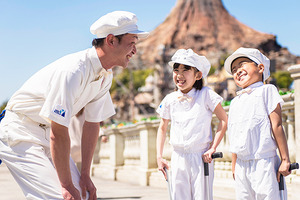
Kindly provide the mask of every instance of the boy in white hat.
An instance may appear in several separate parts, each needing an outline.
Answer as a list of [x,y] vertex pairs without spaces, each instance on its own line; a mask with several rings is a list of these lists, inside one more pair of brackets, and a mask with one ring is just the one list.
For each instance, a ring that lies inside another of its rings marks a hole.
[[[222,99],[219,95],[207,87],[203,87],[203,78],[206,77],[210,69],[210,62],[203,56],[199,56],[190,49],[178,49],[168,64],[173,68],[173,79],[177,90],[167,95],[163,100],[157,110],[161,117],[161,121],[158,129],[157,138],[157,160],[158,168],[166,176],[164,168],[170,169],[167,161],[162,158],[165,139],[169,122],[171,121],[170,138],[170,142],[174,149],[171,159],[171,166],[172,174],[171,178],[172,200],[207,200],[206,188],[205,187],[204,166],[203,161],[209,163],[210,172],[211,172],[209,179],[210,196],[212,197],[213,167],[211,155],[215,152],[217,147],[224,136],[227,126],[227,117],[226,113],[221,105]],[[211,122],[213,112],[220,121],[214,139],[212,138]]]
[[[136,52],[136,44],[139,37],[146,37],[149,33],[138,30],[136,23],[138,18],[133,13],[122,11],[115,11],[102,17],[91,26],[91,32],[98,37],[92,41],[93,47],[86,50],[65,56],[43,68],[34,75],[12,96],[7,105],[5,115],[0,125],[0,157],[9,169],[23,191],[27,199],[85,199],[89,194],[89,199],[96,199],[96,189],[90,177],[90,170],[93,154],[99,134],[100,122],[116,113],[109,93],[113,76],[111,72],[112,68],[118,66],[127,67],[129,60]],[[70,158],[70,147],[69,126],[71,117],[78,113],[84,107],[85,118],[81,142],[82,146],[82,166],[80,173],[74,163]]]
[[[265,199],[280,200],[280,195],[278,183],[280,174],[286,176],[290,174],[289,169],[290,162],[287,143],[282,125],[281,112],[281,106],[283,101],[278,92],[276,87],[270,84],[262,84],[270,75],[270,60],[257,49],[240,47],[232,55],[227,58],[224,65],[227,72],[232,74],[235,82],[242,90],[237,92],[237,96],[232,101],[230,106],[228,122],[228,130],[230,145],[230,150],[233,154],[232,159],[232,169],[236,184],[236,198],[242,200],[261,200]],[[281,157],[281,162],[276,152],[277,146]]]

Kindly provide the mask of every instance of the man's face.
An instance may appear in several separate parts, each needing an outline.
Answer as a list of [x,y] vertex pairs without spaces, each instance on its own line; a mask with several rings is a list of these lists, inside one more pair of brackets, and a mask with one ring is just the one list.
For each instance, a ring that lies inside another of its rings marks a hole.
[[118,41],[116,45],[115,46],[115,59],[116,65],[126,68],[129,62],[129,61],[136,52],[136,44],[138,40],[138,38],[136,34],[127,34],[122,37],[121,41]]

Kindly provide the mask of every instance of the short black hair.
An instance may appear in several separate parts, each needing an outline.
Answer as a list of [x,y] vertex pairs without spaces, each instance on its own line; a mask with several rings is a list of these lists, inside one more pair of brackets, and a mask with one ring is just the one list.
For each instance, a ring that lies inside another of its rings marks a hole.
[[[105,38],[95,38],[94,40],[93,38],[92,45],[93,46],[96,48],[101,47],[104,43]],[[123,34],[115,36],[117,39],[118,37],[119,42],[121,42],[123,36],[127,34],[126,32],[125,34]]]
[[[193,88],[195,88],[197,90],[201,90],[203,87],[203,79],[201,78],[200,80],[196,80],[193,86]],[[186,70],[191,70],[189,69],[194,68],[195,72],[199,72],[199,70],[197,68],[186,65],[184,65],[184,66]],[[181,63],[174,63],[173,67],[173,71],[174,69],[178,69],[178,68],[180,64]],[[178,89],[176,86],[175,90],[177,91]]]

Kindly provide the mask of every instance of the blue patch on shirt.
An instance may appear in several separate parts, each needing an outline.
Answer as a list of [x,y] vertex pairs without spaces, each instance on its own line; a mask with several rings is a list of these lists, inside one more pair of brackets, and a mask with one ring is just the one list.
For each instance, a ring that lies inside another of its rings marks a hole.
[[58,105],[53,109],[53,113],[54,113],[63,117],[65,117],[66,113],[66,109],[62,108],[62,106]]

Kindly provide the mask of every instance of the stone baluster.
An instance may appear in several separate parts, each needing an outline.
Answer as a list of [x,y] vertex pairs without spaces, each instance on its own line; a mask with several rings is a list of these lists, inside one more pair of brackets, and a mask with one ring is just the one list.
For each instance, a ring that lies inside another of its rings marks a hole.
[[149,178],[152,172],[157,170],[156,155],[156,144],[157,126],[154,126],[155,122],[143,122],[145,123],[141,123],[137,124],[137,128],[139,129],[140,133],[140,185],[145,186],[149,185]]
[[288,112],[286,113],[287,117],[286,124],[287,122],[287,129],[285,133],[287,134],[287,140],[289,151],[290,158],[291,162],[295,162],[296,160],[296,148],[295,137],[295,133],[294,126],[295,128],[294,115],[295,110],[291,110],[291,112]]
[[113,128],[115,129],[111,129],[108,133],[109,134],[110,152],[110,157],[111,173],[108,175],[110,179],[115,180],[117,180],[117,171],[119,166],[123,166],[124,164],[124,158],[123,154],[124,150],[124,139],[122,135],[117,128]]

